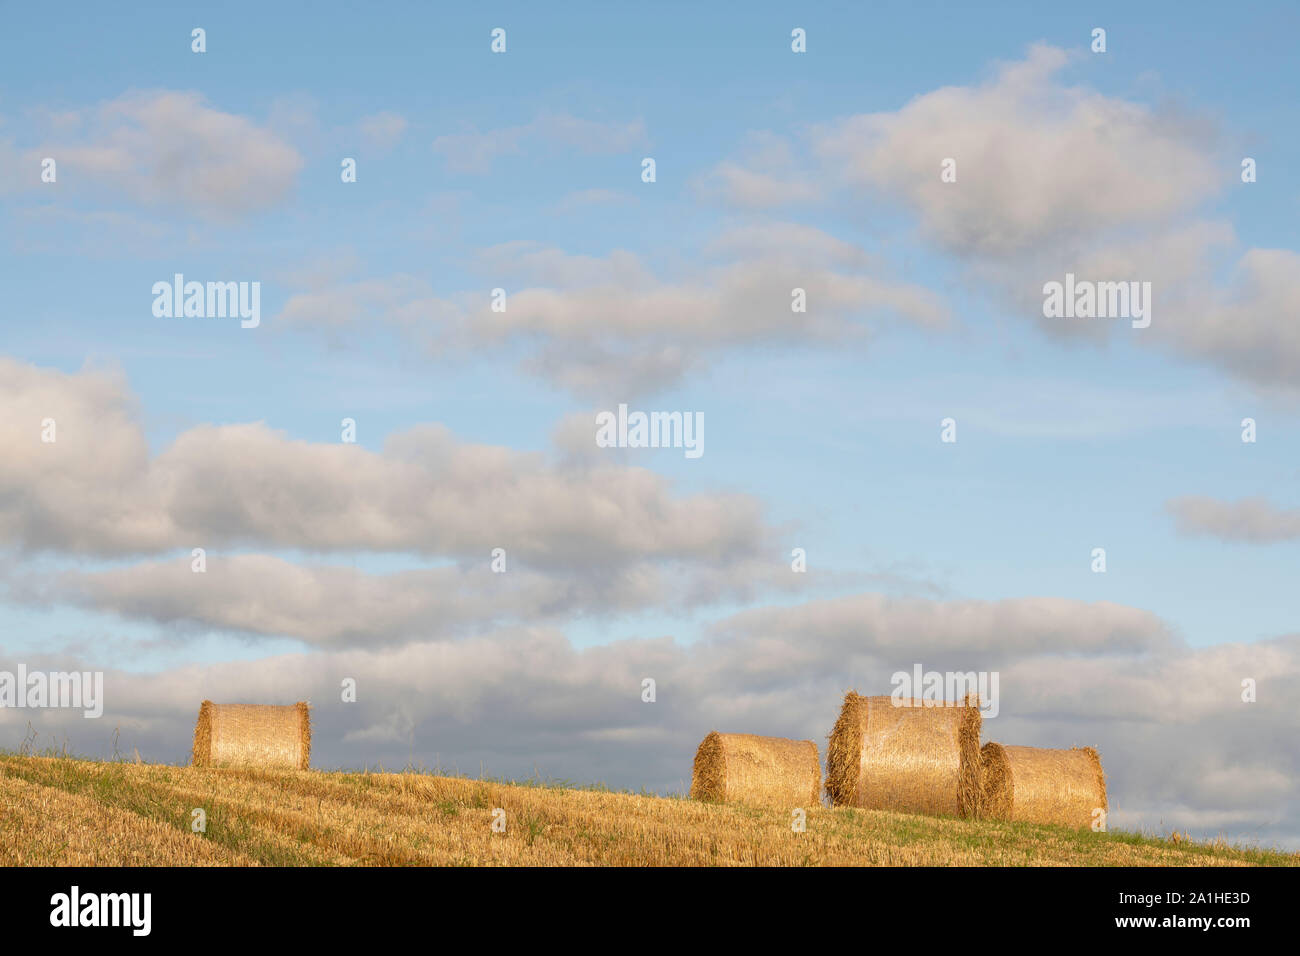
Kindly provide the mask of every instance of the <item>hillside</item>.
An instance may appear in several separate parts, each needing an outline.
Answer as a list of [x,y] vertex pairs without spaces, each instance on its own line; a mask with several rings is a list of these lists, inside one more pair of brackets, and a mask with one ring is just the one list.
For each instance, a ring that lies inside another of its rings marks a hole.
[[[0,865],[10,865],[892,865],[1297,865],[1297,855],[1155,839],[1127,833],[1077,833],[1052,827],[968,821],[861,810],[808,808],[806,833],[793,833],[787,812],[702,804],[687,800],[534,784],[513,784],[411,773],[231,770],[0,754]],[[206,833],[191,833],[192,809],[206,810]],[[492,832],[493,809],[505,809],[506,832]]]

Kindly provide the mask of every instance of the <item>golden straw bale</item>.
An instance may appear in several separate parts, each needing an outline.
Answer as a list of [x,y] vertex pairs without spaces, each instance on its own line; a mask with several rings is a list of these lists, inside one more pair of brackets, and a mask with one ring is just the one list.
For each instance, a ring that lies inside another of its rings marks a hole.
[[990,742],[982,748],[983,792],[981,815],[993,819],[1064,825],[1082,829],[1092,826],[1095,809],[1108,810],[1105,779],[1098,752],[1094,748],[1050,749],[1004,745]]
[[813,741],[741,734],[721,734],[715,731],[704,737],[694,760],[691,798],[702,800],[786,808],[802,808],[820,806],[821,769],[816,745]]
[[826,791],[834,805],[919,813],[970,816],[977,812],[980,794],[979,739],[982,720],[977,701],[971,698],[961,703],[899,699],[897,706],[891,696],[862,696],[850,690],[830,736],[827,757]]
[[194,735],[192,762],[195,767],[218,766],[250,766],[307,769],[309,765],[311,735],[309,710],[306,701],[286,706],[231,704],[217,704],[205,699],[201,705]]

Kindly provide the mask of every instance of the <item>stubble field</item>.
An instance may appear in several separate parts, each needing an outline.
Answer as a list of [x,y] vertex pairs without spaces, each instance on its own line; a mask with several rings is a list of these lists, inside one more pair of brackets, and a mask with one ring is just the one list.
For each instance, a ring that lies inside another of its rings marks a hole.
[[[163,765],[0,754],[0,865],[281,866],[338,865],[608,865],[621,866],[994,865],[1297,865],[1295,854],[1117,832],[1077,832],[1060,828],[839,808],[807,807],[805,832],[793,832],[791,812],[706,804],[690,800],[534,783],[507,783],[418,773],[201,769]],[[196,808],[205,815],[205,832],[192,831]]]

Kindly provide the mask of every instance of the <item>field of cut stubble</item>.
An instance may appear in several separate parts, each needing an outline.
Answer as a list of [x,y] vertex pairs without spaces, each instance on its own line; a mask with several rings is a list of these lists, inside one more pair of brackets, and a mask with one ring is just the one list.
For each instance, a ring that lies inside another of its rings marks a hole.
[[[0,865],[604,865],[1297,865],[1297,854],[1164,840],[1122,832],[1100,834],[1037,826],[937,818],[867,810],[807,808],[806,832],[792,832],[790,812],[704,804],[688,800],[535,784],[516,784],[416,773],[235,770],[0,754]],[[206,832],[191,832],[195,808],[206,813]],[[506,832],[492,831],[493,810],[505,810]]]

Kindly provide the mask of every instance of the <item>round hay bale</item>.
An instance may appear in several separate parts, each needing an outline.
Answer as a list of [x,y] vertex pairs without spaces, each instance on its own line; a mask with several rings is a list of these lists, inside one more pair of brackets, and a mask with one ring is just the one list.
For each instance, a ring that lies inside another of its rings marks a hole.
[[1090,828],[1094,809],[1108,810],[1105,779],[1098,752],[1094,748],[1050,749],[1006,745],[990,742],[982,747],[983,789],[981,815],[992,819],[1064,825],[1079,828]]
[[206,699],[201,705],[194,735],[192,762],[195,767],[228,766],[278,767],[305,769],[309,766],[311,732],[309,710],[306,701],[286,706],[230,704],[218,705]]
[[896,707],[892,696],[862,696],[850,690],[828,741],[826,791],[834,805],[931,814],[970,816],[978,811],[980,792],[980,710],[970,698],[962,704],[905,699]]
[[721,734],[715,731],[706,736],[699,747],[694,761],[691,794],[692,799],[785,808],[820,807],[821,768],[816,744],[812,741],[742,734]]

